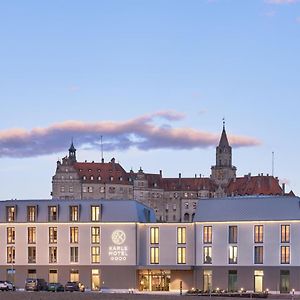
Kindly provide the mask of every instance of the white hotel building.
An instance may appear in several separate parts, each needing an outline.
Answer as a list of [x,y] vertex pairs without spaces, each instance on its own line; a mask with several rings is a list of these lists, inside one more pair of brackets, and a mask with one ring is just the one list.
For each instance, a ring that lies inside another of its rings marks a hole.
[[97,290],[103,288],[122,290],[132,288],[143,291],[159,291],[179,290],[181,281],[184,290],[196,288],[206,291],[218,288],[231,291],[242,289],[253,291],[289,292],[293,289],[300,292],[300,197],[266,196],[252,196],[248,197],[200,200],[193,223],[156,223],[153,210],[133,200],[13,200],[0,202],[0,280],[8,279],[14,281],[18,288],[23,288],[25,279],[29,277],[42,278],[50,282],[82,281],[88,289]]

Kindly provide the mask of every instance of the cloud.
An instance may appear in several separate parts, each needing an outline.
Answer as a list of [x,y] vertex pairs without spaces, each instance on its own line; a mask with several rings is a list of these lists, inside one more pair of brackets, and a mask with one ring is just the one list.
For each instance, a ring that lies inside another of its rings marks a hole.
[[271,4],[293,4],[298,2],[298,0],[267,0],[264,2]]
[[[132,147],[135,147],[141,150],[164,149],[186,149],[205,148],[211,146],[215,146],[218,142],[220,137],[220,133],[212,133],[190,128],[174,128],[170,124],[156,125],[154,121],[158,118],[171,122],[181,120],[186,116],[184,114],[173,111],[161,111],[140,116],[136,118],[123,121],[102,121],[89,123],[73,120],[66,121],[43,128],[35,128],[30,130],[20,129],[9,129],[0,131],[0,157],[31,157],[56,153],[66,151],[73,136],[77,147],[86,147],[96,149],[100,149],[100,137],[103,136],[105,151],[120,150],[126,150]],[[236,147],[260,145],[260,141],[254,138],[243,136],[238,136],[230,135],[229,139],[232,145]]]

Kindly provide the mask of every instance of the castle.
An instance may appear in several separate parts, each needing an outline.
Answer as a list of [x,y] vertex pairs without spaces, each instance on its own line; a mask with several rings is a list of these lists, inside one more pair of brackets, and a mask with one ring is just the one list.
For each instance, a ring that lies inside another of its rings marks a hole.
[[[110,162],[93,162],[78,162],[76,158],[76,150],[72,142],[69,151],[69,155],[57,162],[56,172],[52,179],[52,199],[133,199],[153,208],[158,222],[192,222],[195,214],[198,199],[232,196],[263,195],[285,195],[284,186],[280,187],[278,177],[260,174],[256,176],[246,175],[242,177],[236,177],[236,167],[232,165],[232,149],[228,141],[224,123],[219,144],[216,148],[216,163],[211,168],[211,177],[201,177],[183,178],[180,173],[177,178],[164,178],[161,170],[158,174],[145,173],[141,167],[138,172],[126,171],[113,157]],[[288,195],[293,196],[292,191]]]

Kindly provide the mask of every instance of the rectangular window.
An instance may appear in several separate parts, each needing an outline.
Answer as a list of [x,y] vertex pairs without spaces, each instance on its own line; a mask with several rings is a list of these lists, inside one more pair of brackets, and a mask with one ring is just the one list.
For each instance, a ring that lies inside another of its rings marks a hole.
[[212,262],[212,247],[210,246],[204,246],[203,249],[203,263],[206,264],[211,264]]
[[16,218],[16,210],[15,206],[7,206],[6,209],[6,216],[7,222],[15,222]]
[[54,222],[58,221],[58,207],[56,206],[48,206],[48,221],[50,222]]
[[28,227],[27,232],[28,230],[28,244],[35,244],[36,242],[36,227]]
[[290,247],[288,246],[281,246],[281,264],[289,264],[290,262]]
[[150,230],[150,243],[153,244],[159,244],[159,228],[157,227],[151,227]]
[[36,263],[36,248],[35,246],[32,246],[28,247],[28,263]]
[[203,243],[206,244],[211,244],[212,242],[212,226],[204,226],[203,229]]
[[254,263],[257,264],[263,264],[263,246],[255,246],[254,249]]
[[100,243],[100,227],[91,227],[91,242],[92,244],[96,244]]
[[15,228],[13,227],[8,227],[7,230],[7,244],[14,244],[15,242]]
[[177,230],[177,243],[180,244],[186,244],[186,227],[178,227]]
[[237,243],[237,240],[238,230],[237,226],[229,226],[229,243]]
[[289,243],[290,241],[290,225],[281,225],[281,243]]
[[49,244],[56,244],[57,242],[57,227],[49,227]]
[[49,247],[49,263],[57,263],[57,247],[53,246]]
[[99,222],[100,220],[100,206],[91,206],[91,221],[95,222]]
[[70,281],[73,282],[78,282],[79,280],[79,270],[72,269],[70,272]]
[[27,206],[27,222],[35,222],[36,220],[36,206]]
[[264,239],[263,232],[263,225],[255,225],[254,228],[254,242],[257,243],[263,243],[263,237]]
[[77,206],[70,206],[70,221],[74,222],[78,222],[79,220],[79,207]]
[[78,261],[78,247],[70,247],[70,262],[73,263],[77,263]]
[[238,254],[238,248],[239,247],[230,245],[229,248],[229,264],[237,264]]
[[58,281],[58,274],[57,270],[51,270],[50,268],[48,276],[48,282],[51,283],[57,283]]
[[13,246],[8,246],[7,249],[7,263],[15,263],[15,247]]
[[100,263],[100,247],[98,246],[92,246],[91,249],[91,262],[94,263]]
[[177,263],[180,264],[186,264],[186,247],[178,247],[177,250]]
[[159,264],[159,248],[157,247],[151,247],[150,250],[150,264]]
[[78,231],[78,227],[70,227],[70,243],[78,243],[78,235],[79,235]]

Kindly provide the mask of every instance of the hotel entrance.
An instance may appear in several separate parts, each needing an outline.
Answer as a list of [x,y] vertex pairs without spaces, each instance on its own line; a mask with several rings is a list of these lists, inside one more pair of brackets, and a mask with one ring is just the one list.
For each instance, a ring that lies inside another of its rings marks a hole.
[[100,290],[100,270],[98,269],[92,269],[91,285],[91,289],[94,291],[96,291]]
[[141,270],[139,273],[139,290],[142,291],[169,291],[170,283],[171,272],[168,270]]

